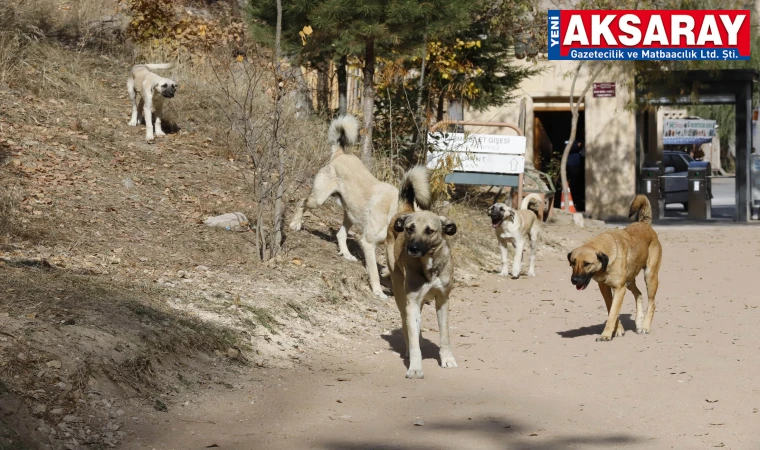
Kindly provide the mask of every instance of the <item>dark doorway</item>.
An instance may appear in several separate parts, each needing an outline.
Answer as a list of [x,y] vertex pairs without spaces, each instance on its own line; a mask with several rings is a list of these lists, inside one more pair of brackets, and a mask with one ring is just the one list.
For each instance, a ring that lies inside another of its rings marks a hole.
[[[537,169],[550,174],[559,192],[555,197],[555,207],[560,207],[561,198],[560,165],[562,154],[571,132],[572,114],[567,110],[534,110],[534,164]],[[576,146],[572,149],[567,168],[568,181],[575,207],[579,212],[585,211],[585,112],[580,110],[576,135]]]

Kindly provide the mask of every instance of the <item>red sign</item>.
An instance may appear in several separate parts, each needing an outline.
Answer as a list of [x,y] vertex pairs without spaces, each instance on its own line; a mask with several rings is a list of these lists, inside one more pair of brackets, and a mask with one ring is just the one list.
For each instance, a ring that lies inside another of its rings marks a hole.
[[551,10],[549,16],[549,59],[681,59],[748,60],[750,55],[750,10],[609,10],[605,11],[583,10]]
[[602,83],[593,83],[593,97],[597,98],[612,97],[616,96],[616,82],[604,82]]

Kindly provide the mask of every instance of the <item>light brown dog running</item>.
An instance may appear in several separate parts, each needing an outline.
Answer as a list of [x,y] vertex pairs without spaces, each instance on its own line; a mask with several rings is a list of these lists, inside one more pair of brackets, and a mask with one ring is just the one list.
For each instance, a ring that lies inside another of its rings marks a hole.
[[[661,264],[662,250],[657,234],[651,227],[652,215],[651,205],[645,196],[637,195],[632,202],[629,213],[630,218],[638,212],[638,221],[622,229],[609,230],[593,238],[567,255],[570,265],[573,269],[571,281],[579,291],[585,289],[592,279],[597,282],[605,302],[609,315],[604,329],[597,341],[609,341],[614,336],[622,336],[625,331],[619,319],[619,315],[626,287],[634,294],[636,303],[636,331],[640,334],[650,333],[655,307],[655,298],[658,287],[658,272]],[[645,317],[642,294],[636,286],[635,277],[644,269],[648,298],[648,306]]]
[[449,295],[453,286],[453,265],[447,237],[456,234],[457,228],[455,223],[430,211],[414,211],[415,200],[419,195],[415,191],[420,184],[413,181],[411,170],[404,179],[399,194],[398,214],[392,219],[388,228],[386,242],[386,255],[393,285],[393,292],[402,320],[402,325],[409,365],[406,377],[414,379],[424,378],[420,342],[421,312],[423,305],[434,299],[437,314],[440,337],[440,365],[444,368],[456,368],[457,364],[450,346],[448,317]]

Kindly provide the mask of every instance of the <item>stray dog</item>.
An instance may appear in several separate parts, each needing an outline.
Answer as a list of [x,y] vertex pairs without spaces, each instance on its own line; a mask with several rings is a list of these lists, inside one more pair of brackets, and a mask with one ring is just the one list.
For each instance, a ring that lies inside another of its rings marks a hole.
[[490,207],[488,213],[491,218],[493,227],[501,250],[502,268],[499,276],[508,276],[508,243],[512,244],[515,250],[511,275],[514,280],[520,277],[522,258],[526,235],[530,240],[530,248],[529,267],[527,275],[531,277],[535,277],[535,259],[540,223],[537,219],[537,214],[527,209],[531,201],[539,202],[539,207],[543,209],[543,202],[538,194],[530,194],[523,199],[520,210],[516,210],[503,203],[496,203]]
[[[298,204],[290,225],[291,229],[297,231],[302,228],[304,208],[314,209],[321,205],[331,196],[335,196],[344,209],[343,223],[337,234],[339,252],[346,260],[357,261],[347,248],[347,234],[352,225],[358,225],[362,234],[360,243],[363,250],[371,288],[375,295],[382,298],[387,298],[382,289],[376,261],[376,245],[385,241],[389,222],[397,212],[399,191],[395,186],[377,180],[367,169],[358,157],[345,153],[346,148],[356,143],[358,136],[358,123],[352,115],[345,115],[332,120],[328,135],[329,142],[333,145],[330,161],[316,174],[309,196]],[[430,201],[427,169],[417,166],[407,173],[405,180],[414,186],[414,201],[422,208],[428,208]]]
[[[655,298],[658,287],[658,272],[661,264],[662,250],[657,234],[651,227],[652,215],[651,205],[645,196],[637,195],[631,204],[629,216],[638,213],[638,221],[629,225],[624,229],[617,229],[604,232],[568,254],[568,261],[573,269],[571,281],[579,291],[585,289],[592,279],[597,281],[609,314],[604,330],[597,341],[609,341],[614,336],[621,336],[626,332],[618,318],[626,287],[633,293],[636,303],[636,331],[640,334],[649,334],[655,310]],[[648,307],[645,318],[642,294],[636,286],[635,277],[644,269],[648,298]]]
[[150,142],[154,141],[154,127],[151,115],[155,112],[156,117],[155,124],[155,136],[161,136],[165,135],[160,124],[163,118],[163,106],[164,98],[173,98],[177,88],[177,83],[170,79],[161,77],[150,70],[169,69],[174,67],[173,63],[167,64],[146,64],[133,66],[127,84],[128,93],[132,104],[132,111],[129,126],[137,126],[139,119],[138,106],[136,95],[140,94],[141,98],[140,102],[143,106],[144,119],[146,126],[146,141]]
[[399,212],[388,227],[386,242],[386,253],[393,286],[393,293],[401,315],[403,331],[409,365],[406,377],[413,379],[424,378],[420,345],[421,310],[424,304],[435,300],[440,336],[440,363],[442,368],[456,368],[457,364],[450,346],[448,317],[449,295],[453,286],[453,267],[450,248],[447,241],[448,237],[454,235],[457,230],[456,224],[446,218],[429,211],[414,212],[413,201],[418,195],[416,191],[418,186],[410,176],[411,172],[405,177],[399,195]]

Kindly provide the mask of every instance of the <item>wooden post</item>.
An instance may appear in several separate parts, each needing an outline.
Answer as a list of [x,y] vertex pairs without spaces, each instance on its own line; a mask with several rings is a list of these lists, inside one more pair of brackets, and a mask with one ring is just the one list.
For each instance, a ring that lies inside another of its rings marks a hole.
[[518,190],[517,201],[517,205],[513,206],[517,209],[520,208],[520,204],[522,203],[523,197],[523,188],[524,174],[520,172],[518,179]]

